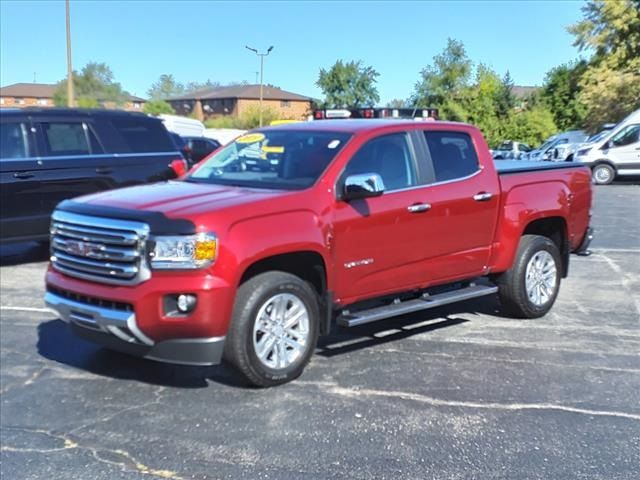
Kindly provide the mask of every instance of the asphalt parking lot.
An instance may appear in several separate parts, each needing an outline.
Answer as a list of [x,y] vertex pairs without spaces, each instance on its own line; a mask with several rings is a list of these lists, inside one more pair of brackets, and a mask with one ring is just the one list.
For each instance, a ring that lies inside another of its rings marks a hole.
[[330,478],[381,479],[554,479],[561,478],[638,479],[640,470],[640,185],[627,183],[596,188],[594,255],[572,258],[571,269],[552,312],[542,320],[526,321],[502,318],[492,297],[348,330],[338,330],[321,345],[301,379],[290,384],[267,390],[247,389],[237,383],[227,367],[195,368],[164,365],[108,351],[76,338],[42,303],[46,250],[34,245],[5,246],[0,251],[1,303],[0,340],[0,471],[3,479],[215,479],[219,478],[326,479]]

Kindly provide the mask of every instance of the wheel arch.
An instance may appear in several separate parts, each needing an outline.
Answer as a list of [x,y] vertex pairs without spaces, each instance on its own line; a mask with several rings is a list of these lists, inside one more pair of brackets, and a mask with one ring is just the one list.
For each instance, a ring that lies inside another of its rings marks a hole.
[[563,217],[557,216],[553,216],[536,219],[527,224],[521,235],[537,235],[549,238],[558,248],[561,255],[562,265],[562,277],[566,278],[568,274],[570,248],[568,236],[568,230],[566,221]]

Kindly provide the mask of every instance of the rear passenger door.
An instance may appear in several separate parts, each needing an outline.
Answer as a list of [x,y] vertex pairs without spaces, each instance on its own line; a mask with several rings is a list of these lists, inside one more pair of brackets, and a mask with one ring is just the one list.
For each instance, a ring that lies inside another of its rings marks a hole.
[[114,187],[109,175],[110,169],[107,158],[93,130],[92,124],[87,118],[70,116],[38,118],[34,123],[41,152],[40,161],[41,166],[37,173],[37,177],[40,184],[40,213],[46,219],[43,228],[48,229],[48,217],[60,201]]
[[429,236],[425,239],[424,246],[428,259],[426,272],[430,283],[442,283],[482,275],[488,262],[496,227],[499,199],[499,182],[496,174],[481,167],[472,137],[464,130],[429,130],[422,131],[424,142],[421,160],[429,172],[430,181],[424,190],[424,200],[431,206],[427,215]]

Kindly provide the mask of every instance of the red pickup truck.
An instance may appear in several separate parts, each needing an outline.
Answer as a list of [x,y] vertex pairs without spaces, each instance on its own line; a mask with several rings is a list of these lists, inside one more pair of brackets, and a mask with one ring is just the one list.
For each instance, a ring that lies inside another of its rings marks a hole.
[[51,264],[46,276],[46,301],[79,335],[118,350],[156,360],[193,365],[212,365],[225,359],[254,386],[271,386],[289,381],[299,376],[311,357],[319,336],[328,334],[333,324],[349,327],[497,292],[505,311],[516,317],[535,318],[547,313],[557,297],[561,278],[567,276],[570,252],[585,253],[592,235],[589,226],[592,197],[590,170],[579,165],[501,161],[497,171],[484,138],[476,127],[457,123],[392,120],[336,120],[284,125],[252,131],[212,155],[180,180],[99,193],[61,203],[53,215],[51,230]]

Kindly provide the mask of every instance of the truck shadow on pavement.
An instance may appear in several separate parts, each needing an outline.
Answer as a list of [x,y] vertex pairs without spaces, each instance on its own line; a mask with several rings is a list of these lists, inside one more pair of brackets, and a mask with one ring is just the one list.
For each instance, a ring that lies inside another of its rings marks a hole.
[[132,380],[154,385],[182,388],[207,388],[210,381],[234,387],[244,387],[245,385],[239,381],[230,369],[224,366],[198,367],[166,364],[129,355],[104,348],[96,344],[84,340],[74,335],[67,324],[59,319],[42,322],[38,327],[37,351],[44,358],[101,376],[124,380]]
[[[249,387],[229,367],[222,365],[207,367],[196,367],[166,364],[145,359],[106,349],[75,336],[66,323],[59,319],[42,322],[38,327],[38,337],[37,348],[39,355],[47,359],[100,376],[123,380],[132,380],[154,385],[182,388],[207,388],[212,382],[232,387],[243,388]],[[321,339],[315,354],[327,357],[343,355],[391,342],[396,342],[417,335],[441,329],[454,327],[472,321],[467,318],[461,318],[456,315],[461,314],[466,316],[480,314],[499,315],[496,300],[487,297],[413,314],[393,318],[349,329],[343,328],[334,328],[331,334]]]
[[50,255],[48,243],[23,242],[21,243],[17,243],[0,245],[0,266],[11,266],[23,264],[48,261]]

